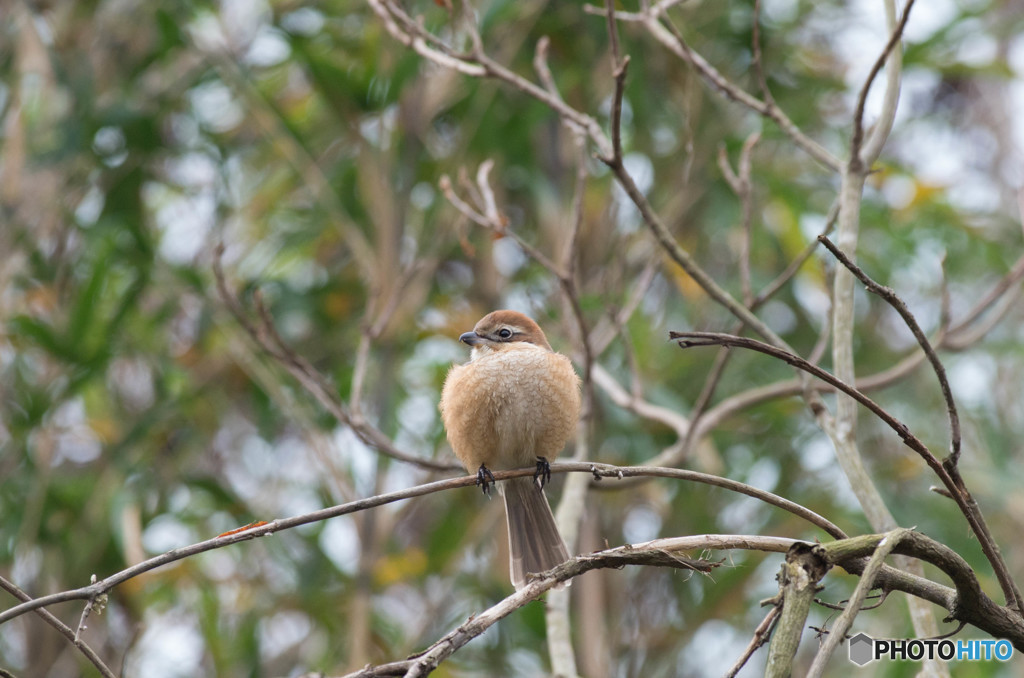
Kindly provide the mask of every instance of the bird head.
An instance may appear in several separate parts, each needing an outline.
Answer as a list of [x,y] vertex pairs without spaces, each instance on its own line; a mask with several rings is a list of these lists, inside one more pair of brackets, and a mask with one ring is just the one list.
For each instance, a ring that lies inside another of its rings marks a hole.
[[473,348],[472,358],[494,351],[506,350],[517,344],[528,344],[548,350],[552,350],[543,332],[536,322],[522,313],[509,310],[499,310],[490,313],[477,322],[473,331],[462,334],[459,339]]

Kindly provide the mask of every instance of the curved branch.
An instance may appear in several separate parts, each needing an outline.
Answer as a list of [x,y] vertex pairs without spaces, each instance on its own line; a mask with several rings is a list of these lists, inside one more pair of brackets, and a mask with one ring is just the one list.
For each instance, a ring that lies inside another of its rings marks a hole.
[[844,253],[825,235],[820,235],[818,239],[836,258],[844,266],[866,286],[867,290],[879,296],[897,312],[911,331],[932,367],[938,379],[947,410],[951,432],[951,464],[956,465],[960,457],[961,445],[961,434],[958,412],[944,368],[927,337],[906,305],[892,289],[879,284],[872,279]]
[[[882,52],[876,60],[860,92],[854,116],[854,127],[852,140],[850,161],[855,167],[868,168],[877,158],[891,130],[895,115],[900,89],[900,71],[902,63],[902,56],[898,48],[899,43],[904,31],[914,0],[908,0],[898,24],[891,28],[891,35]],[[883,66],[888,67],[886,90],[881,114],[876,127],[862,150],[864,108],[872,84]],[[886,0],[887,21],[891,27],[895,19],[895,0]]]
[[[885,535],[868,535],[822,544],[812,544],[778,537],[741,535],[696,535],[692,536],[659,539],[640,544],[623,546],[578,556],[547,572],[538,575],[525,587],[488,609],[473,616],[420,653],[408,659],[365,668],[344,678],[377,678],[385,676],[422,676],[429,672],[459,649],[502,619],[558,584],[592,569],[621,567],[630,564],[681,568],[707,573],[719,563],[688,558],[683,553],[692,551],[745,549],[786,554],[797,545],[820,563],[817,571],[821,577],[834,565],[853,573],[862,573]],[[945,607],[954,619],[971,624],[995,636],[1009,638],[1018,648],[1024,644],[1024,623],[1007,609],[997,606],[980,591],[976,578],[965,561],[949,548],[919,533],[908,530],[893,548],[893,552],[918,558],[936,565],[952,578],[957,588],[951,589],[876,562],[875,588],[903,591]]]
[[680,347],[721,345],[747,348],[775,357],[833,386],[867,408],[897,433],[903,442],[920,456],[939,478],[968,522],[976,537],[1000,584],[1007,602],[1019,614],[1022,608],[1020,592],[1010,573],[997,545],[977,504],[966,487],[955,465],[948,462],[940,462],[924,443],[911,432],[909,428],[859,390],[798,356],[756,340],[722,334],[694,332],[686,333],[670,332],[670,337],[678,341]]
[[[69,627],[47,610],[39,609],[35,611],[44,621],[55,629],[77,648],[82,652],[82,653],[105,678],[116,678],[116,674],[108,667],[104,663],[95,651],[87,644]],[[0,575],[0,587],[23,602],[31,600],[30,596],[19,587]]]
[[[176,548],[132,566],[84,587],[32,599],[0,613],[0,624],[36,609],[71,600],[88,600],[104,594],[126,581],[159,567],[202,553],[312,523],[446,490],[476,486],[476,474],[441,480],[330,507],[288,518],[256,523],[192,545]],[[587,473],[604,478],[622,478],[648,475],[708,484],[749,496],[797,515],[837,539],[846,538],[845,533],[831,522],[806,508],[779,496],[734,480],[697,472],[678,469],[651,467],[623,467],[585,462],[559,462],[551,464],[552,473]],[[530,467],[522,469],[492,472],[496,480],[533,476],[537,469]]]
[[363,442],[386,456],[430,470],[449,471],[461,469],[461,465],[453,461],[438,461],[417,456],[398,449],[387,435],[367,421],[360,411],[350,411],[327,378],[307,360],[292,349],[278,333],[269,312],[258,293],[254,297],[260,324],[255,324],[250,318],[238,297],[229,290],[221,263],[224,247],[222,242],[215,247],[212,266],[218,292],[225,306],[239,324],[262,351],[281,365],[341,424],[350,428]]
[[469,618],[466,622],[451,631],[424,651],[408,659],[370,667],[348,674],[343,678],[376,678],[386,676],[400,676],[413,677],[426,675],[460,648],[502,619],[560,583],[593,569],[620,568],[626,565],[641,565],[671,567],[707,573],[721,564],[704,560],[695,560],[684,556],[679,552],[715,549],[743,549],[773,552],[785,552],[795,540],[771,537],[722,535],[701,535],[689,537],[661,539],[635,545],[627,545],[575,557],[548,572],[538,575],[523,588],[490,608]]
[[949,479],[942,464],[920,440],[906,426],[867,396],[854,387],[794,354],[756,340],[727,334],[698,332],[673,332],[669,335],[683,348],[715,345],[745,348],[766,354],[779,359],[829,384],[848,395],[871,411],[898,434],[905,444],[919,454],[940,478]]
[[[916,558],[934,565],[950,578],[955,588],[955,594],[944,602],[927,598],[946,608],[950,613],[950,618],[968,623],[996,637],[1009,639],[1018,650],[1024,651],[1024,618],[1013,609],[998,605],[982,592],[976,573],[956,551],[918,532],[910,530],[904,533],[893,549],[892,553]],[[875,552],[885,535],[865,535],[822,545],[828,561],[856,574],[863,574],[869,556]],[[893,570],[884,566],[876,583],[884,589],[889,585],[883,581],[886,571]]]
[[[645,12],[633,13],[616,11],[615,16],[620,20],[642,23],[654,38],[674,54],[693,67],[709,86],[727,99],[734,101],[771,120],[799,147],[815,160],[834,171],[841,170],[841,162],[823,146],[803,133],[795,123],[772,101],[761,101],[730,81],[704,58],[689,46],[668,19],[666,10],[675,3],[657,3]],[[585,4],[584,9],[587,13],[604,16],[608,13],[604,8]],[[668,27],[661,22],[663,17]]]
[[911,531],[905,528],[898,528],[884,535],[878,542],[866,565],[853,594],[849,599],[845,609],[840,615],[815,657],[807,674],[812,678],[820,678],[825,666],[840,643],[844,641],[846,636],[869,593],[875,586],[876,579],[886,558]]

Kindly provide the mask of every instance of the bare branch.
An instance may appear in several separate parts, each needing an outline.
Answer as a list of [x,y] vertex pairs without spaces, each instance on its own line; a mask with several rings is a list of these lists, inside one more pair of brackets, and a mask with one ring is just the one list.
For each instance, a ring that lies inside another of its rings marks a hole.
[[548,52],[550,41],[549,36],[542,36],[538,41],[535,47],[535,53],[533,62],[534,68],[537,73],[538,77],[546,90],[552,95],[561,99],[561,96],[548,65]]
[[751,549],[778,552],[785,551],[794,541],[769,537],[716,535],[702,535],[693,537],[662,539],[636,545],[630,545],[579,556],[537,577],[525,587],[488,609],[472,617],[424,651],[407,660],[371,667],[349,674],[344,678],[367,678],[383,676],[422,676],[431,671],[458,649],[502,619],[562,581],[595,568],[617,568],[631,564],[650,565],[686,569],[707,573],[720,564],[686,558],[680,552],[713,549]]
[[365,443],[386,456],[431,470],[459,470],[462,466],[454,462],[437,461],[416,456],[398,449],[386,435],[355,412],[350,412],[326,377],[304,358],[293,351],[277,332],[268,310],[262,302],[258,294],[254,297],[261,323],[257,326],[252,321],[239,300],[228,288],[221,262],[224,246],[220,243],[215,250],[213,258],[213,269],[219,294],[226,307],[250,337],[264,352],[283,367],[340,423],[350,428]]
[[821,677],[826,665],[839,643],[843,641],[855,618],[859,612],[869,592],[874,588],[876,578],[887,556],[911,530],[899,528],[886,534],[878,543],[866,566],[845,610],[840,615],[824,643],[816,655],[808,672],[808,676],[815,678]]
[[766,104],[770,106],[775,106],[774,99],[770,91],[764,71],[763,57],[760,30],[761,0],[755,0],[754,4],[752,20],[752,62],[762,96]]
[[692,332],[687,333],[671,332],[670,337],[678,341],[681,348],[715,345],[742,347],[760,352],[777,358],[835,387],[871,411],[896,432],[903,442],[920,456],[939,478],[958,506],[970,525],[1003,590],[1008,605],[1019,612],[1021,596],[980,509],[963,482],[955,465],[939,461],[923,442],[918,438],[901,422],[859,390],[797,356],[759,341],[725,334]]
[[629,63],[629,56],[620,59],[620,50],[615,15],[614,0],[606,0],[606,10],[607,26],[611,47],[612,71],[615,83],[611,116],[612,158],[604,160],[610,164],[621,162],[622,156],[621,133],[621,115],[626,75]]
[[[288,518],[257,522],[210,539],[163,553],[81,588],[36,598],[0,613],[0,624],[33,610],[61,602],[92,599],[104,594],[128,580],[159,567],[205,552],[312,523],[442,491],[477,486],[476,474],[441,480],[330,507]],[[845,533],[831,522],[806,508],[781,497],[734,480],[697,472],[678,469],[650,467],[624,467],[586,462],[559,462],[551,465],[551,473],[584,473],[603,478],[622,478],[649,475],[711,485],[749,496],[787,511],[807,521],[837,539],[847,538]],[[536,469],[530,468],[492,472],[497,481],[518,477],[532,477]]]
[[734,678],[754,653],[758,649],[767,642],[771,635],[780,612],[778,606],[773,606],[766,616],[755,629],[753,636],[750,642],[744,652],[726,674],[726,678]]
[[[116,674],[105,664],[99,656],[88,644],[81,640],[81,636],[46,609],[36,609],[35,613],[39,616],[48,624],[55,629],[77,648],[100,673],[105,678],[116,678]],[[33,600],[29,595],[14,583],[0,576],[0,587],[24,603]]]
[[787,552],[786,558],[777,577],[779,585],[780,616],[770,642],[765,672],[766,678],[787,678],[793,674],[793,663],[817,587],[817,583],[828,571],[831,566],[821,555],[822,547],[797,541]]
[[939,382],[943,397],[945,401],[951,430],[951,464],[956,465],[959,460],[961,448],[961,435],[959,417],[944,368],[929,340],[906,305],[891,288],[880,285],[872,279],[859,267],[854,263],[825,235],[821,235],[818,239],[835,257],[845,267],[873,293],[880,297],[896,311],[913,334],[933,369]]
[[751,172],[752,165],[751,156],[754,147],[760,139],[760,132],[754,132],[748,136],[743,144],[738,165],[738,173],[732,170],[723,146],[719,148],[718,164],[731,188],[740,201],[742,217],[741,223],[742,235],[739,256],[741,286],[744,304],[750,309],[753,305],[754,299],[751,286],[750,253],[752,229],[753,199],[752,195]]
[[[880,133],[878,140],[872,139],[867,157],[861,155],[864,131],[863,120],[867,96],[874,80],[898,45],[903,34],[914,0],[908,0],[900,19],[883,50],[874,63],[859,94],[853,119],[853,132],[850,145],[850,155],[849,162],[852,171],[859,172],[866,165],[874,161],[888,133],[888,129],[883,130],[884,134]],[[895,112],[895,100],[888,102],[881,121],[886,127],[891,126],[891,118]],[[894,94],[887,92],[887,99],[894,99],[898,96],[899,82],[897,73],[894,79],[890,79],[889,91],[896,89]],[[896,67],[895,60],[890,66]]]
[[779,359],[833,386],[866,407],[896,432],[903,441],[923,458],[929,466],[942,478],[949,479],[942,464],[920,440],[910,432],[908,428],[879,405],[854,387],[842,381],[798,356],[756,340],[726,334],[698,332],[670,332],[670,337],[678,342],[681,348],[716,345],[745,348],[763,353]]
[[[667,2],[652,6],[649,11],[641,13],[615,12],[617,20],[642,23],[655,38],[677,56],[692,66],[712,88],[728,99],[736,102],[763,116],[773,120],[786,135],[800,148],[818,162],[834,171],[839,171],[843,164],[826,149],[811,138],[806,136],[788,116],[772,102],[764,102],[752,96],[726,78],[705,59],[690,47],[668,18],[666,10],[676,2]],[[586,4],[583,9],[588,13],[607,16],[607,9]]]
[[[985,294],[979,300],[960,322],[950,328],[949,335],[964,333],[969,325],[977,321],[979,317],[998,303],[1000,299],[1006,299],[1007,292],[1020,293],[1019,283],[1024,276],[1024,256],[1021,256],[1004,276]],[[963,342],[957,341],[957,348],[963,347],[972,342]],[[985,327],[981,333],[982,337],[990,327]],[[1002,317],[1002,313],[995,313],[996,318]]]

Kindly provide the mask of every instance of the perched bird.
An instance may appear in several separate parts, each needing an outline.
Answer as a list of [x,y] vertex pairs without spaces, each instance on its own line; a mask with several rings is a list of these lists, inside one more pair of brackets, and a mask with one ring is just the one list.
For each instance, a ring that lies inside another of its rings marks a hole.
[[489,469],[502,470],[537,465],[535,476],[510,479],[500,486],[505,502],[509,539],[511,581],[517,590],[527,584],[527,574],[545,571],[569,559],[568,553],[542,489],[550,474],[549,461],[556,457],[574,431],[580,412],[580,381],[567,357],[553,351],[540,327],[531,318],[512,310],[497,310],[480,319],[472,331],[462,334],[459,340],[472,347],[470,362],[452,367],[444,384],[440,406],[443,421],[452,450],[469,472],[475,472],[486,494],[494,481]]

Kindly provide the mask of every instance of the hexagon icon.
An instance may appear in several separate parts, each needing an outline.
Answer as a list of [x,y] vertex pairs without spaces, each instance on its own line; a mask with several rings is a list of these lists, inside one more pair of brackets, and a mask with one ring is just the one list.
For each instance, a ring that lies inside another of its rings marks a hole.
[[850,639],[849,644],[849,659],[858,666],[862,666],[874,660],[873,646],[874,642],[872,638],[863,633],[859,633]]

